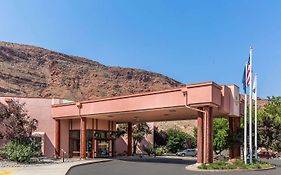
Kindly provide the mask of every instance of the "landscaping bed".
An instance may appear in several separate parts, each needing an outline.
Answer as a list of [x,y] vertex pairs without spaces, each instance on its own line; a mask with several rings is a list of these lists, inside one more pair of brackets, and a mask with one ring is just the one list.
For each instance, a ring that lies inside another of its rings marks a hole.
[[233,161],[219,161],[209,164],[202,164],[198,166],[198,169],[205,170],[253,170],[266,169],[270,169],[275,167],[275,166],[269,163],[265,162],[258,161],[254,163],[250,164],[244,164],[243,160],[235,160]]
[[[41,166],[57,164],[64,163],[61,159],[56,159],[42,158],[38,159],[36,158],[37,159],[32,159],[32,161],[28,163],[20,163],[12,161],[5,159],[0,159],[0,167],[22,167],[37,166]],[[64,160],[66,161],[64,162],[75,162],[80,160],[81,159],[69,158]]]

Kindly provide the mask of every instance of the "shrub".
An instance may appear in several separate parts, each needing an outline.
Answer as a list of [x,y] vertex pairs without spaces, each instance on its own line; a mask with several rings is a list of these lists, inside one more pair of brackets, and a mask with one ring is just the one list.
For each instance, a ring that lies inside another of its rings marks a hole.
[[0,160],[4,158],[5,158],[4,149],[2,146],[0,149]]
[[243,160],[239,159],[238,159],[234,161],[233,164],[234,165],[237,167],[241,167],[239,168],[244,169],[246,168],[246,166]]
[[143,146],[144,153],[145,151],[148,155],[149,156],[155,154],[155,151],[152,145],[147,145],[149,146]]
[[149,146],[143,146],[143,151],[147,153],[149,157],[150,155],[159,156],[160,156],[167,152],[167,151],[166,147],[162,146],[162,147],[155,148],[154,149],[152,145],[147,145]]
[[32,157],[39,156],[40,154],[39,148],[38,144],[32,141],[28,141],[16,140],[17,141],[12,141],[9,143],[5,145],[3,152],[7,159],[18,162],[23,163],[29,163]]
[[262,169],[271,168],[274,166],[270,164],[265,162],[258,162],[251,164],[247,164],[246,166],[242,160],[236,160],[233,162],[223,161],[219,161],[209,164],[202,164],[199,166],[197,167],[200,169],[211,170],[215,170],[232,169]]
[[159,147],[155,149],[155,156],[160,156],[164,154],[165,152],[166,154],[166,150],[165,147]]
[[237,169],[238,167],[237,166],[232,164],[228,164],[225,169]]
[[202,164],[197,167],[200,169],[207,169],[207,165],[206,164]]

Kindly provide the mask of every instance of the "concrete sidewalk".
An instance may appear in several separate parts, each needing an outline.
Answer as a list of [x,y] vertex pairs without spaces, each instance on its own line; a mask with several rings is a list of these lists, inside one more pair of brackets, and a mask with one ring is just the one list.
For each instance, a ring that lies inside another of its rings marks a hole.
[[87,160],[83,160],[72,162],[68,162],[57,164],[48,165],[44,166],[39,166],[21,167],[10,167],[0,168],[0,172],[2,170],[12,170],[16,172],[12,175],[30,175],[34,174],[39,175],[65,175],[71,167],[76,166],[83,164],[87,164],[103,162],[111,161],[111,159],[101,159],[95,158],[97,159]]

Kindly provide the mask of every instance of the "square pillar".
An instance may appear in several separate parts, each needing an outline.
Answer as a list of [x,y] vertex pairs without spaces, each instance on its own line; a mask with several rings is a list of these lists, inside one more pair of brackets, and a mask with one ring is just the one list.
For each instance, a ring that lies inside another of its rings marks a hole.
[[[237,142],[234,146],[234,158],[240,159],[239,158],[241,157],[241,151],[240,147],[241,145]],[[241,117],[235,117],[234,120],[234,125],[235,123],[234,127],[235,125],[235,130],[234,130],[237,135],[241,127],[240,118]]]
[[[203,135],[203,121],[204,113],[200,112],[198,112],[197,123],[197,163],[203,163],[203,148],[204,150],[203,140],[204,136]],[[197,109],[203,110],[203,108],[199,108]]]
[[[230,134],[237,134],[237,133],[240,128],[240,117],[229,117],[229,126]],[[230,159],[239,159],[241,156],[240,145],[237,143],[233,143],[235,144],[230,145],[229,151],[229,155]]]
[[[233,121],[233,117],[230,117],[228,118],[229,122],[229,133],[232,135],[234,132]],[[234,158],[233,149],[233,145],[228,145],[230,146],[229,149],[229,158],[232,159]]]
[[80,157],[81,159],[85,159],[86,157],[86,117],[81,117],[80,120]]
[[128,141],[127,154],[128,156],[132,156],[132,123],[130,122],[128,122],[128,135],[127,133],[128,137]]
[[203,162],[206,163],[212,163],[213,161],[213,120],[212,111],[212,107],[206,106],[202,108],[205,112],[204,121],[204,158]]
[[92,154],[92,158],[96,157],[95,156],[95,133],[94,129],[95,123],[95,119],[92,119],[92,151],[91,149]]
[[55,123],[55,156],[56,158],[60,157],[60,120],[57,120],[56,118]]

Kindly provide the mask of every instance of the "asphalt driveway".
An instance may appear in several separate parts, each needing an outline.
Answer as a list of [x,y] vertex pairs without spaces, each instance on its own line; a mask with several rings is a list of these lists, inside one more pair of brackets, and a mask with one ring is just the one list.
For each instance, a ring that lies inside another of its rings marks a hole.
[[212,175],[222,174],[231,175],[236,175],[240,174],[247,175],[281,175],[281,160],[275,160],[271,162],[277,164],[278,168],[273,170],[259,171],[237,172],[203,172],[187,171],[185,168],[186,165],[195,163],[195,160],[182,159],[178,158],[164,158],[162,159],[135,160],[114,160],[109,162],[92,164],[84,165],[72,168],[68,173],[68,175],[201,175],[199,174]]

